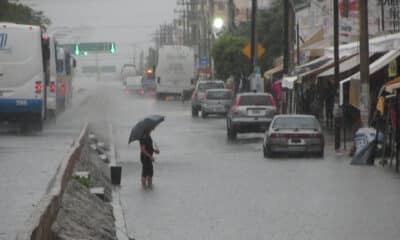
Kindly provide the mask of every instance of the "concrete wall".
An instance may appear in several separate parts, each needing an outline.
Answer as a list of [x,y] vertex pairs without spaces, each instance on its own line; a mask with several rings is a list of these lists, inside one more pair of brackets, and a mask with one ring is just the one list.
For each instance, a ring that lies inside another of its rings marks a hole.
[[61,163],[56,174],[50,184],[47,192],[44,197],[40,200],[31,216],[29,218],[25,223],[21,230],[18,231],[16,239],[19,240],[50,240],[55,238],[52,235],[51,227],[57,216],[63,194],[67,185],[68,181],[72,175],[75,164],[79,161],[81,154],[87,135],[88,127],[86,123],[78,139],[75,142],[66,156]]

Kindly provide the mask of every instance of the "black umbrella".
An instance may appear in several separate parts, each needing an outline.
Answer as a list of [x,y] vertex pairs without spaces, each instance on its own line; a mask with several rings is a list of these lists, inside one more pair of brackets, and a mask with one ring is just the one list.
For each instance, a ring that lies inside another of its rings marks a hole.
[[373,165],[374,163],[375,156],[377,144],[377,140],[373,140],[361,149],[359,152],[355,154],[351,162],[352,165]]
[[153,129],[159,124],[164,121],[165,117],[160,115],[151,115],[153,116],[149,116],[140,121],[132,128],[129,139],[128,143],[130,143],[143,137],[144,134],[146,130]]

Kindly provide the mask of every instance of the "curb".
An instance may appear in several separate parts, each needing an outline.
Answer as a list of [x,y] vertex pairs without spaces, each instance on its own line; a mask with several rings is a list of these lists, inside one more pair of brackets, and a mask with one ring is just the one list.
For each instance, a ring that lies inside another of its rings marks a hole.
[[[115,218],[115,222],[117,237],[118,240],[133,240],[135,239],[129,236],[125,217],[122,204],[121,197],[120,187],[117,186],[113,188],[112,195],[112,199],[113,213]],[[118,165],[117,164],[116,151],[114,139],[114,134],[113,127],[112,123],[108,120],[107,122],[109,133],[110,158],[110,160],[109,167]]]
[[88,130],[88,123],[86,122],[77,140],[73,142],[67,154],[60,164],[54,176],[48,186],[46,194],[41,199],[29,217],[21,228],[17,233],[16,240],[49,240],[54,238],[51,228],[52,224],[56,220],[61,203],[62,198],[69,179],[72,175],[74,167],[77,161],[79,161],[83,144],[82,144],[86,138]]

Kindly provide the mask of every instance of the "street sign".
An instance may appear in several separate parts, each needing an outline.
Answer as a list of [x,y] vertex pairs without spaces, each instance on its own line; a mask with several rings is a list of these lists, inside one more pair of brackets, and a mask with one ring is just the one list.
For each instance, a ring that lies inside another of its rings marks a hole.
[[80,42],[82,43],[74,44],[61,44],[58,46],[67,49],[74,55],[87,55],[90,53],[105,53],[110,52],[108,53],[114,54],[116,51],[116,46],[114,42]]
[[[256,45],[256,54],[257,58],[261,58],[264,54],[266,49],[260,44],[258,42]],[[249,42],[242,50],[242,52],[246,57],[251,58],[251,45]]]
[[200,60],[200,66],[203,67],[208,66],[209,60],[208,62],[208,57],[201,57]]

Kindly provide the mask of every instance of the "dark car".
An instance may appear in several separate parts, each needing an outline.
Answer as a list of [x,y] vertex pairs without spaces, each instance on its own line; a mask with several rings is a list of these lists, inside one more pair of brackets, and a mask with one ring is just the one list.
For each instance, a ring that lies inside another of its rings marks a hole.
[[274,98],[271,94],[267,93],[242,93],[237,95],[235,100],[234,105],[229,112],[227,116],[227,132],[228,138],[232,140],[237,138],[237,133],[265,132],[271,122],[277,111]]
[[276,115],[264,137],[263,149],[265,157],[270,157],[277,153],[314,153],[321,157],[324,155],[324,138],[319,121],[312,115]]

